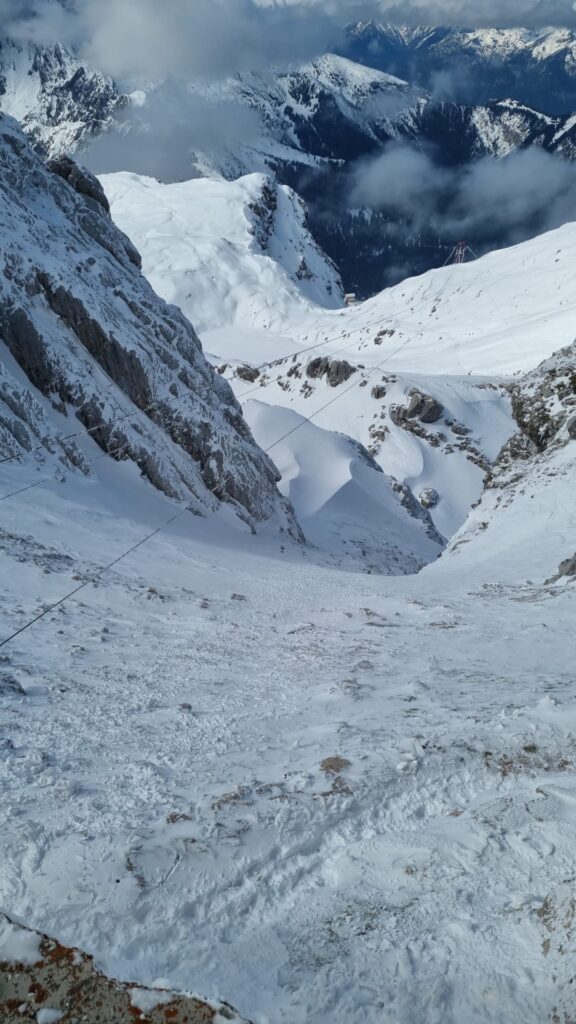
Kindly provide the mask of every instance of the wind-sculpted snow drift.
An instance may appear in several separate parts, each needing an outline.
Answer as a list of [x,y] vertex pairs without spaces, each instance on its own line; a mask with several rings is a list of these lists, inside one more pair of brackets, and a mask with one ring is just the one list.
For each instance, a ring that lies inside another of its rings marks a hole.
[[178,309],[160,300],[141,274],[138,251],[110,220],[107,201],[98,182],[65,157],[44,167],[11,119],[0,119],[0,337],[4,345],[0,382],[0,443],[2,456],[23,455],[42,446],[43,458],[55,467],[90,471],[77,439],[59,440],[86,428],[103,452],[136,464],[147,479],[168,496],[185,501],[200,515],[217,510],[225,503],[250,525],[266,522],[300,537],[290,506],[276,490],[277,472],[269,458],[257,447],[228,385],[206,362],[194,330]]

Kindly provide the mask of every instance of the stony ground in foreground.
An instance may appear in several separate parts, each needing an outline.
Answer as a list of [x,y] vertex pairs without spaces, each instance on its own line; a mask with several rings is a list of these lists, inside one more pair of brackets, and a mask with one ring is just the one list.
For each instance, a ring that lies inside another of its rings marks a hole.
[[0,915],[0,929],[10,929],[14,938],[37,948],[37,953],[28,959],[35,962],[22,963],[0,960],[0,1019],[3,1024],[113,1024],[211,1024],[228,1021],[241,1022],[232,1009],[222,1004],[217,1008],[196,998],[160,989],[153,990],[114,981],[96,969],[93,958],[76,949],[65,946],[49,937],[14,926],[4,915]]

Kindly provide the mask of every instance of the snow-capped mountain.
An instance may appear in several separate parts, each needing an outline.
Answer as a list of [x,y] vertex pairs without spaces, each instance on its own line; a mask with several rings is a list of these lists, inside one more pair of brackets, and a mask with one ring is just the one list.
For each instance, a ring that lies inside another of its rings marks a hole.
[[[343,432],[367,447],[382,469],[420,498],[440,534],[450,538],[458,529],[483,491],[484,477],[515,428],[506,381],[572,340],[574,317],[572,274],[576,235],[573,224],[465,266],[445,268],[401,284],[356,307],[337,310],[315,306],[281,285],[280,267],[272,303],[254,291],[251,263],[242,264],[236,251],[236,291],[246,297],[222,304],[229,272],[228,262],[212,264],[200,256],[219,240],[208,238],[208,230],[220,231],[219,245],[227,244],[224,225],[231,220],[228,207],[213,194],[214,208],[203,238],[191,238],[185,227],[199,217],[207,187],[235,196],[236,185],[195,181],[183,186],[164,186],[126,174],[102,178],[120,225],[129,228],[143,254],[144,269],[162,296],[177,297],[192,320],[197,302],[202,324],[210,324],[212,308],[215,328],[202,327],[202,340],[213,361],[230,380],[260,443],[270,451],[283,474],[282,487],[305,517],[306,503],[299,507],[298,490],[289,483],[302,472],[301,430],[290,433],[300,417],[312,418],[315,427]],[[277,417],[261,410],[261,402],[278,408]]]
[[[1,58],[10,86],[0,98],[0,108],[24,120],[27,133],[51,155],[80,149],[82,159],[97,171],[131,170],[166,181],[216,174],[232,179],[255,172],[274,175],[306,199],[312,235],[338,266],[347,290],[366,296],[403,277],[442,264],[456,240],[455,229],[405,223],[400,204],[392,199],[384,210],[357,195],[355,187],[365,162],[377,158],[389,144],[401,144],[417,152],[434,153],[439,176],[444,168],[465,168],[484,157],[506,157],[535,146],[573,161],[576,151],[576,127],[572,116],[548,116],[519,101],[506,99],[475,107],[442,100],[390,75],[330,53],[300,68],[261,75],[244,73],[220,82],[132,81],[121,90],[85,66],[61,47],[33,50],[6,45]],[[509,231],[485,216],[465,233],[471,245],[483,251],[546,228],[547,202],[536,216],[519,214]],[[399,170],[391,194],[398,192],[403,174]],[[379,192],[386,200],[385,175]]]
[[90,475],[93,459],[107,454],[138,469],[152,485],[170,497],[185,502],[200,515],[227,508],[251,526],[267,522],[300,536],[291,509],[276,489],[277,472],[272,462],[257,447],[228,385],[208,366],[194,330],[178,309],[160,300],[140,273],[140,254],[110,219],[107,200],[98,182],[65,157],[43,167],[12,120],[2,116],[0,155],[2,183],[0,248],[4,270],[0,280],[2,349],[0,403],[0,437],[3,458],[22,457],[25,471],[42,466],[57,477],[64,471]]
[[79,59],[66,47],[58,44],[46,47],[0,39],[0,109],[18,120],[32,143],[45,153],[53,156],[75,151],[90,138],[112,127],[114,117],[120,112],[126,101],[111,80]]
[[100,177],[113,208],[116,222],[127,235],[144,233],[144,271],[154,288],[185,311],[194,309],[196,329],[201,332],[235,324],[267,329],[271,321],[299,306],[306,309],[318,306],[341,308],[344,296],[336,268],[320,249],[308,230],[304,202],[288,187],[279,185],[271,175],[253,174],[234,181],[212,178],[200,178],[164,186],[154,179],[127,172]]
[[[319,60],[296,71],[271,76],[241,75],[221,83],[157,84],[137,91],[139,105],[124,117],[120,148],[111,161],[109,139],[94,147],[86,158],[96,167],[132,166],[159,177],[221,174],[229,179],[255,170],[273,175],[303,196],[309,209],[309,225],[315,238],[336,263],[348,290],[366,296],[410,273],[419,273],[444,261],[457,237],[455,228],[442,229],[436,222],[414,226],[405,222],[397,193],[403,189],[401,179],[387,189],[384,172],[380,193],[392,197],[384,209],[367,206],[355,191],[366,163],[377,158],[390,144],[410,147],[411,151],[436,154],[437,164],[429,167],[429,175],[441,178],[444,169],[465,168],[485,157],[506,157],[535,146],[573,161],[576,154],[576,127],[572,117],[550,117],[514,101],[500,101],[479,108],[437,101],[397,80],[329,54]],[[497,221],[484,217],[466,232],[471,245],[486,252],[507,240],[506,232]],[[546,222],[548,207],[545,201],[539,215],[519,215],[509,233],[515,238],[536,233]],[[171,128],[165,146],[155,146],[159,124],[170,124],[173,110],[177,111],[178,132]],[[241,135],[227,131],[225,139],[204,126],[219,123],[242,125]],[[172,168],[167,167],[165,149],[172,153]],[[190,120],[200,126],[195,133],[189,127]],[[402,168],[388,172],[402,178]]]
[[[458,237],[456,226],[443,228],[433,220],[415,226],[404,221],[401,200],[393,198],[402,190],[402,168],[388,172],[400,178],[388,190],[386,174],[382,174],[379,205],[363,199],[357,188],[368,164],[393,145],[434,156],[428,175],[440,178],[447,167],[456,173],[485,158],[506,158],[534,147],[571,161],[576,157],[576,128],[573,116],[549,116],[513,99],[497,101],[483,106],[467,106],[438,99],[385,74],[329,54],[292,72],[262,76],[244,74],[219,83],[136,83],[137,105],[124,112],[118,152],[106,138],[85,156],[95,169],[133,169],[162,179],[219,174],[229,179],[256,171],[274,175],[306,199],[312,234],[338,267],[346,289],[364,297],[403,277],[442,264]],[[545,201],[538,213],[520,213],[509,230],[487,216],[465,230],[470,245],[483,252],[544,229],[550,206]],[[163,124],[169,126],[164,146],[156,146],[154,141]],[[220,122],[227,127],[221,135],[213,127]]]
[[343,53],[357,63],[397,75],[443,98],[467,104],[485,104],[492,100],[509,98],[552,114],[571,114],[576,108],[576,36],[570,29],[551,29],[535,31],[524,29],[497,29],[493,28],[466,30],[450,27],[403,27],[369,21],[349,25]]
[[[294,346],[293,333],[324,310],[341,310],[343,298],[335,268],[311,238],[304,221],[301,201],[288,189],[259,174],[229,182],[218,179],[199,179],[167,186],[133,174],[102,175],[101,181],[113,208],[113,216],[124,232],[138,236],[144,272],[157,292],[192,315],[213,362],[221,365],[232,341],[246,363],[237,370],[244,390],[258,391],[260,374],[249,364],[274,359]],[[274,446],[271,455],[282,474],[281,490],[295,507],[307,539],[342,562],[360,562],[379,571],[409,572],[438,557],[445,541],[406,485],[388,477],[362,444],[305,422],[303,410],[279,410],[253,402],[245,410],[251,429],[264,450],[285,432],[291,437],[286,446]]]

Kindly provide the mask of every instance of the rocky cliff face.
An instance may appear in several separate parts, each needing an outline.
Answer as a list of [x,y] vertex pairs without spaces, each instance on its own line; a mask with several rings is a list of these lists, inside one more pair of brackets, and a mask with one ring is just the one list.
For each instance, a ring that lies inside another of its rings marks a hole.
[[576,439],[576,342],[556,353],[533,371],[527,374],[518,382],[510,386],[513,414],[519,429],[501,451],[488,482],[490,487],[504,489],[522,478],[529,467],[541,457],[549,457]]
[[91,470],[76,434],[86,429],[103,453],[135,463],[150,483],[171,497],[185,501],[200,515],[217,510],[224,502],[253,527],[266,521],[299,537],[292,510],[276,489],[277,471],[268,457],[257,447],[227,383],[207,364],[193,328],[176,307],[166,305],[152,290],[140,272],[140,257],[133,245],[113,224],[101,185],[66,157],[43,166],[11,119],[0,116],[0,338],[4,346],[0,367],[0,457],[18,455],[87,473]]
[[112,81],[80,60],[68,49],[61,45],[46,47],[0,39],[0,109],[19,120],[34,146],[43,152],[52,155],[74,150],[111,126],[113,118],[127,102]]
[[487,476],[484,496],[448,549],[449,553],[461,554],[463,550],[493,561],[507,551],[517,548],[524,561],[524,572],[529,571],[531,544],[538,544],[538,554],[549,552],[549,578],[538,583],[573,583],[576,578],[576,535],[571,528],[576,458],[576,342],[559,351],[534,370],[509,386],[513,411],[518,430],[504,446]]

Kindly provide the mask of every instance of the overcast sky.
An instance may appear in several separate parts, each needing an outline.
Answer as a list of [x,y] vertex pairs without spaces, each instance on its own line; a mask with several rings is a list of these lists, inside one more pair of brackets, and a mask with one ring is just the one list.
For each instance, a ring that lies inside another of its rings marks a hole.
[[118,78],[136,75],[152,76],[187,73],[217,77],[221,74],[310,59],[335,42],[346,21],[377,18],[398,23],[420,23],[541,27],[552,24],[576,27],[576,15],[572,0],[459,0],[247,0],[0,0],[0,15],[5,33],[45,43],[60,40],[76,47],[99,68]]

